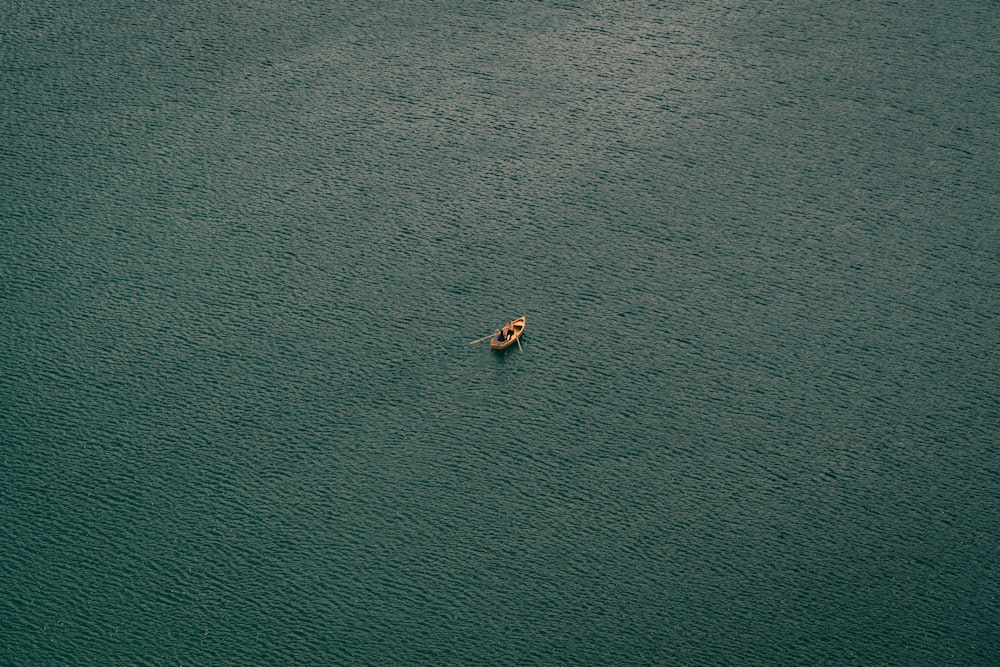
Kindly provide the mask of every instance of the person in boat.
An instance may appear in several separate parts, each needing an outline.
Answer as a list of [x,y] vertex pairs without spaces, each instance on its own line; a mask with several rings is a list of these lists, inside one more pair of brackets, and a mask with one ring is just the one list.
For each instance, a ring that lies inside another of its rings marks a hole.
[[505,328],[500,330],[497,336],[497,338],[498,342],[504,342],[506,339],[506,330]]

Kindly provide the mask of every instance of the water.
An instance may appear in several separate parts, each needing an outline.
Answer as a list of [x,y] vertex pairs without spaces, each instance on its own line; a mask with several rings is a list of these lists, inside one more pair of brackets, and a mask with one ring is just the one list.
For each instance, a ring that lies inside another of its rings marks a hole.
[[[7,664],[988,664],[1000,651],[998,396],[1000,73],[995,3],[632,3],[170,3],[155,7],[57,1],[3,4],[0,22],[0,528],[0,662]],[[521,313],[529,317],[523,350],[497,354],[466,343]]]

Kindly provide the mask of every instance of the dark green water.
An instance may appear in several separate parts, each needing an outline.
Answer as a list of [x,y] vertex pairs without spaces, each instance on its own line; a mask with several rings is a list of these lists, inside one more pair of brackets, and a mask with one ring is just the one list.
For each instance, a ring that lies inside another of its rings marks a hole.
[[[0,2],[0,664],[680,664],[981,665],[1000,655],[1000,24],[997,2],[378,2]],[[529,317],[524,349],[500,355],[466,343],[521,313]]]

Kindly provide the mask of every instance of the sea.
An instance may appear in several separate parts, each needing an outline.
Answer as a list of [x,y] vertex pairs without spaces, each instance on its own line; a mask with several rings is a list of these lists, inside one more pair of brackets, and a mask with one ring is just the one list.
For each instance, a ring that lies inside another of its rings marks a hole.
[[[1000,650],[1000,5],[994,0],[433,0],[149,0],[0,0],[0,665],[996,665]],[[522,314],[528,323],[521,344],[499,353],[475,341]]]

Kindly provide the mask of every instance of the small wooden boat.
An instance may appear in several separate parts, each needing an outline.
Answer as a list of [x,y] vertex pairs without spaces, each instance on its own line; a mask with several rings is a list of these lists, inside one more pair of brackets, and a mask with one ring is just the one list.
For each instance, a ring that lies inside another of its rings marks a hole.
[[526,318],[523,316],[514,320],[510,321],[497,331],[490,340],[490,345],[493,350],[502,350],[518,342],[525,328],[526,322]]

